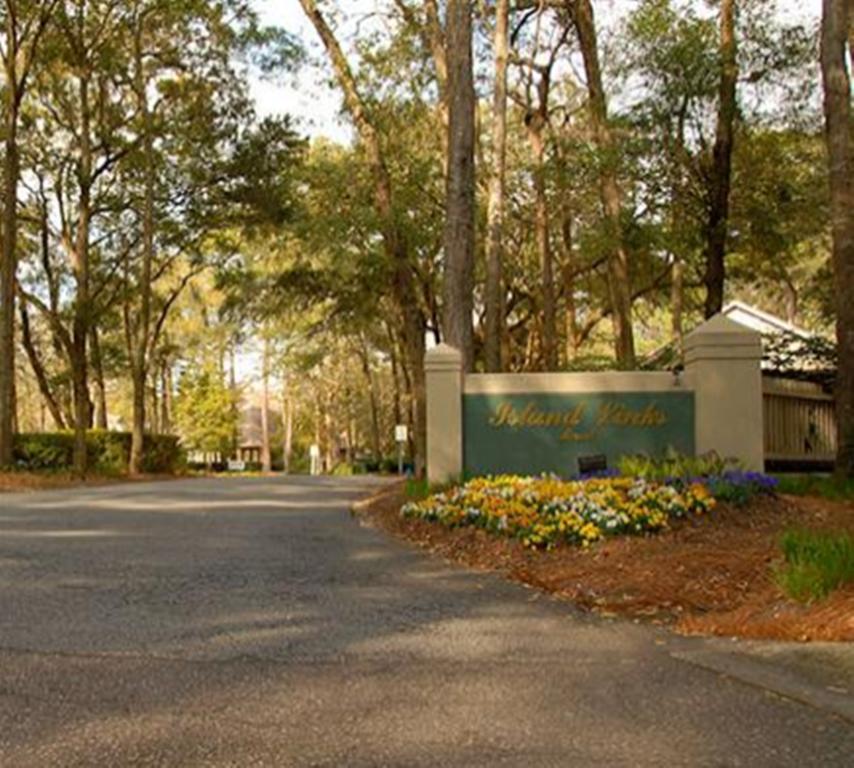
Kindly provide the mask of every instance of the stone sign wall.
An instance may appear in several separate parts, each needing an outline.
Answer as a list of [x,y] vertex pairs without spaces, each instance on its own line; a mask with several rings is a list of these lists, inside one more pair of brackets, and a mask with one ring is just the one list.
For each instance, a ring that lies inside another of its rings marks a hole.
[[606,458],[608,466],[614,466],[623,454],[663,455],[668,449],[684,454],[694,454],[694,411],[693,392],[681,391],[628,392],[572,394],[552,393],[498,394],[463,394],[463,470],[466,475],[479,475],[509,472],[520,474],[539,474],[545,471],[565,475],[577,472],[580,458],[601,455]]
[[748,468],[762,469],[763,457],[761,370],[761,342],[758,334],[718,314],[685,338],[685,372],[612,372],[529,374],[463,374],[459,351],[442,344],[427,353],[427,469],[430,482],[442,482],[457,477],[500,473],[577,475],[580,459],[603,455],[609,467],[615,466],[621,456],[639,454],[657,456],[671,450],[687,455],[716,451],[722,456],[739,458]]

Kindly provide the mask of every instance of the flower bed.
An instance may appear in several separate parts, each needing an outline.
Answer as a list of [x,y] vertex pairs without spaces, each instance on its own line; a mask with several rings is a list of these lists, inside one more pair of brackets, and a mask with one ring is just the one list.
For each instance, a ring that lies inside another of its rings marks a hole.
[[587,545],[607,536],[644,534],[658,531],[666,527],[671,519],[701,514],[711,510],[716,502],[708,484],[700,481],[666,483],[627,477],[604,477],[567,481],[548,476],[539,478],[511,476],[478,478],[444,492],[434,494],[423,500],[404,504],[402,516],[436,522],[449,527],[476,526],[498,535],[514,537],[531,547],[550,547],[560,542]]

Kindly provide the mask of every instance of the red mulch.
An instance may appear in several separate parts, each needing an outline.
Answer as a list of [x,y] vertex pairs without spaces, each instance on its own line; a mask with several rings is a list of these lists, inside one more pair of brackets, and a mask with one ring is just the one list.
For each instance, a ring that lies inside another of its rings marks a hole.
[[437,524],[401,518],[399,511],[405,495],[397,486],[358,506],[357,513],[364,521],[447,558],[471,567],[499,571],[508,577],[563,597],[582,607],[610,615],[617,614],[671,625],[680,633],[794,640],[854,640],[854,585],[839,589],[818,604],[804,605],[788,599],[774,583],[770,571],[780,559],[778,536],[789,527],[854,531],[854,504],[785,496],[760,498],[744,509],[721,505],[705,517],[677,522],[670,530],[652,536],[616,538],[585,548],[562,546],[550,551],[530,551],[514,540],[502,539],[475,528],[448,529]]

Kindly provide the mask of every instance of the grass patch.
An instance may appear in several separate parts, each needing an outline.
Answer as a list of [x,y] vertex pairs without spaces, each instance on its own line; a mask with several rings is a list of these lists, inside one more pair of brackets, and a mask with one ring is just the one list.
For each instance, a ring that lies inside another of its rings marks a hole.
[[854,501],[854,479],[838,479],[831,476],[811,475],[798,475],[782,474],[777,476],[778,480],[777,490],[782,493],[805,496],[816,496],[837,501]]
[[420,501],[425,499],[432,494],[444,492],[458,484],[460,480],[450,480],[444,483],[429,483],[426,477],[422,478],[408,477],[405,486],[405,494],[408,501]]
[[846,584],[854,583],[854,538],[849,533],[800,530],[785,531],[780,540],[780,544],[786,563],[775,571],[775,580],[785,593],[794,599],[805,602],[822,599],[835,589]]

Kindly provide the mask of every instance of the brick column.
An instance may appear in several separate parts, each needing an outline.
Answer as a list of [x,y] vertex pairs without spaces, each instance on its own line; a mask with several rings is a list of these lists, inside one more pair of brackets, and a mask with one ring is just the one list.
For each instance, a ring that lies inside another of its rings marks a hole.
[[443,483],[461,476],[463,469],[463,455],[462,410],[463,379],[462,356],[458,350],[446,344],[441,344],[427,351],[425,358],[427,422],[427,474],[429,483]]
[[723,458],[733,457],[738,459],[749,469],[762,471],[764,464],[763,408],[761,365],[762,345],[760,334],[718,313],[685,337],[685,381],[695,391],[695,431],[696,451],[698,455],[714,450]]

